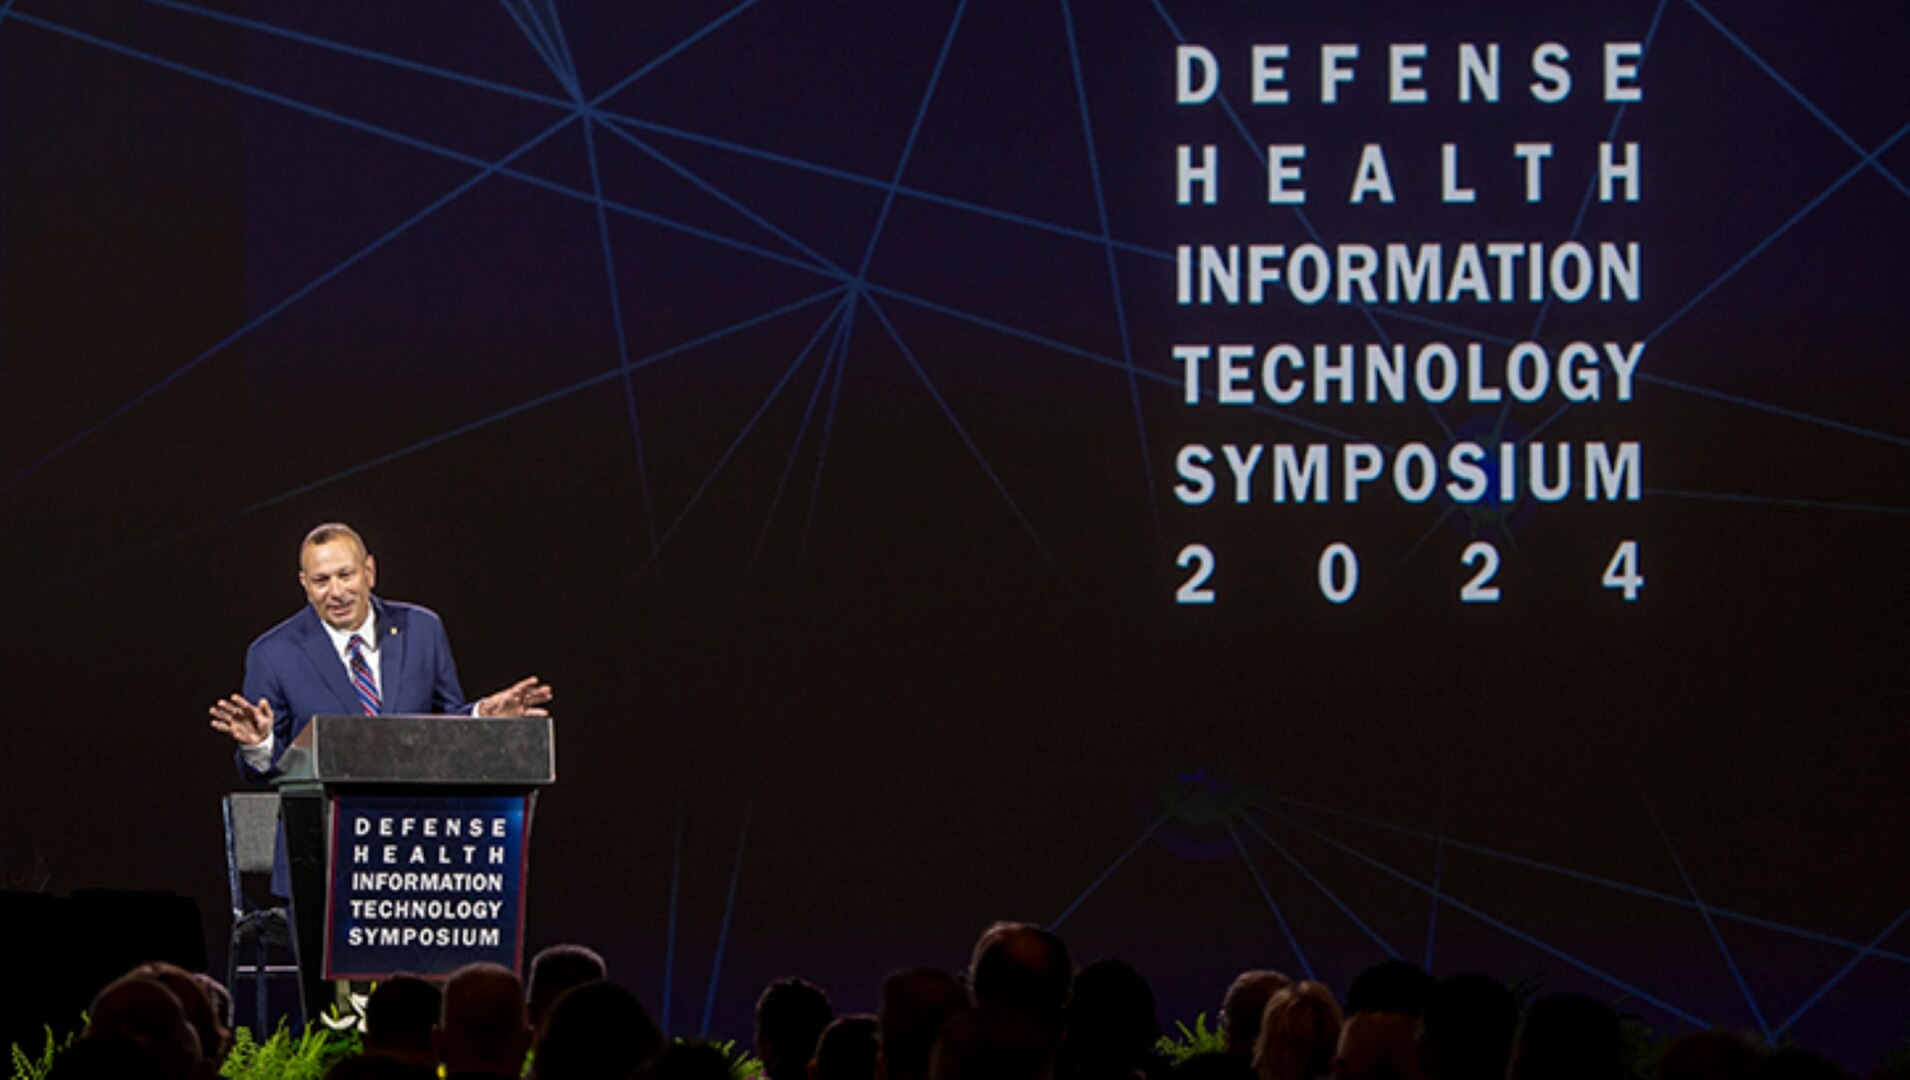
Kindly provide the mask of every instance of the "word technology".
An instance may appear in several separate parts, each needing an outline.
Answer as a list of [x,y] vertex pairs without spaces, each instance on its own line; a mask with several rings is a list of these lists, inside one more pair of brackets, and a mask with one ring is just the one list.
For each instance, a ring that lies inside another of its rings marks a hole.
[[1539,343],[1523,340],[1489,359],[1485,344],[1471,341],[1459,349],[1445,342],[1428,342],[1410,354],[1405,344],[1314,344],[1309,348],[1283,341],[1263,349],[1251,344],[1177,344],[1172,347],[1172,360],[1182,368],[1183,404],[1198,405],[1205,397],[1223,406],[1290,405],[1301,402],[1355,404],[1464,401],[1468,403],[1537,402],[1553,391],[1573,404],[1604,401],[1608,370],[1613,401],[1632,401],[1635,377],[1646,342],[1570,342],[1554,354]]

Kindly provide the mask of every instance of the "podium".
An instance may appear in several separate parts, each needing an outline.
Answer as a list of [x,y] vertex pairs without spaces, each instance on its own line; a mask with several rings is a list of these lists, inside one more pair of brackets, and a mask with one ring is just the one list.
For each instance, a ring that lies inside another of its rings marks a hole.
[[331,999],[326,982],[339,979],[378,980],[400,972],[443,978],[467,963],[488,960],[521,972],[529,835],[537,790],[555,781],[553,728],[549,717],[505,718],[393,715],[319,715],[307,724],[279,761],[277,777],[303,1013],[308,1024]]

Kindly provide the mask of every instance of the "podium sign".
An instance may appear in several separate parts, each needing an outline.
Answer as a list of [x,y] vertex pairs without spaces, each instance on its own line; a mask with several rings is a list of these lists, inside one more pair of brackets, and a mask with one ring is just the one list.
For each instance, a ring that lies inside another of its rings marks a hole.
[[361,794],[344,791],[332,797],[324,978],[379,980],[398,972],[445,977],[470,962],[490,962],[520,970],[530,798],[526,795]]
[[304,1014],[309,1018],[331,997],[330,979],[378,979],[400,971],[444,977],[470,961],[490,961],[521,972],[528,843],[537,790],[555,781],[554,731],[550,717],[316,715],[279,759],[278,787]]

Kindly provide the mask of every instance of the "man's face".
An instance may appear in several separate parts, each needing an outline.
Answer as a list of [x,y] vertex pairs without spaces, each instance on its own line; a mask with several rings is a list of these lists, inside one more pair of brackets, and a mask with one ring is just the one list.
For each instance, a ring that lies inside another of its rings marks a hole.
[[326,623],[339,630],[356,630],[364,624],[370,609],[370,596],[375,583],[375,561],[346,536],[305,547],[301,553],[300,581],[312,606]]

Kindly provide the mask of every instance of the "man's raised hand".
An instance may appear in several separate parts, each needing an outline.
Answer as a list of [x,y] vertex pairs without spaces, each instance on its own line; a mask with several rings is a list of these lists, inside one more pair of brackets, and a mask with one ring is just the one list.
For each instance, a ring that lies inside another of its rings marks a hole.
[[477,715],[484,717],[503,717],[548,716],[548,711],[540,707],[554,697],[552,688],[541,683],[535,675],[524,679],[505,689],[482,699],[478,706]]
[[216,701],[210,710],[212,728],[227,734],[243,747],[260,744],[273,732],[274,714],[269,702],[263,697],[254,705],[235,693],[228,698]]

